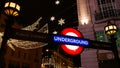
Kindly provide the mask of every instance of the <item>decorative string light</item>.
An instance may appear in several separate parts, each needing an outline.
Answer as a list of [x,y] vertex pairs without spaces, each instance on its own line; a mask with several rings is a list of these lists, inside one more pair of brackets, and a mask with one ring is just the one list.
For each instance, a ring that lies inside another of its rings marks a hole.
[[[11,39],[11,41],[10,42],[17,47],[25,49],[33,49],[41,47],[47,45],[47,43],[37,42],[27,41],[21,40]],[[36,27],[39,23],[39,22],[42,18],[41,16],[36,22],[31,25],[21,29],[23,30],[27,30],[32,31],[36,29]],[[41,32],[41,30],[38,30],[38,32]],[[45,30],[44,29],[44,31],[45,31]]]
[[39,23],[39,22],[42,18],[41,16],[36,22],[31,25],[28,26],[24,28],[21,29],[23,30],[27,30],[32,31],[36,29],[38,27],[36,27]]
[[[47,45],[48,43],[42,43],[42,42],[24,41],[24,40],[9,39],[7,43],[9,47],[12,49],[15,50],[14,46],[16,46],[16,47],[23,48],[23,49],[35,49],[35,48],[38,48]],[[36,25],[38,25],[40,20],[42,19],[42,17],[39,18],[35,23],[32,24],[33,25],[27,26],[28,27],[22,28],[22,30],[29,30],[29,31],[33,31],[34,29],[36,29]],[[0,44],[2,40],[2,37],[4,32],[2,32],[0,33]],[[38,30],[38,32],[42,32],[43,29],[45,28]],[[46,29],[46,32],[47,32],[47,29]],[[15,45],[13,46],[13,45]],[[47,27],[47,26],[46,26]],[[44,30],[45,31],[45,30]]]

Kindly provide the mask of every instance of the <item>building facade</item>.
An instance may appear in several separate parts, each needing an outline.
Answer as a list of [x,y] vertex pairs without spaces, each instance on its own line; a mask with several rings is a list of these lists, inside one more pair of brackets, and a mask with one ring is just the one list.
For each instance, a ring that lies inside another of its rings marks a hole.
[[[115,36],[117,39],[116,41],[118,48],[119,51],[120,41],[120,22],[119,24],[120,20],[120,3],[119,5],[120,1],[118,0],[77,0],[78,16],[79,24],[78,28],[81,33],[82,31],[83,36],[88,39],[95,40],[103,42],[109,42],[109,36],[106,35],[104,31],[104,27],[106,26],[109,21],[116,24],[118,28],[118,30]],[[92,48],[88,49],[86,48],[82,54],[81,55],[82,60],[81,61],[82,68],[102,68],[100,67],[104,68],[105,65],[101,66],[103,62],[105,60],[111,60],[113,59],[113,55],[111,51],[96,49],[90,49]],[[101,62],[102,60],[102,63]]]
[[[42,63],[41,68],[74,68],[75,67],[73,61],[72,63],[72,59],[65,56],[61,54],[57,51],[54,51],[50,53],[52,54],[47,54],[51,52],[47,51],[48,53],[45,54],[47,55],[44,55],[42,59]],[[44,53],[45,53],[45,52],[44,51]]]
[[42,55],[42,48],[32,49],[27,50],[15,47],[15,51],[11,49],[11,48],[7,46],[7,52],[6,50],[5,60],[6,64],[5,68],[41,68],[41,64],[42,62],[41,63]]

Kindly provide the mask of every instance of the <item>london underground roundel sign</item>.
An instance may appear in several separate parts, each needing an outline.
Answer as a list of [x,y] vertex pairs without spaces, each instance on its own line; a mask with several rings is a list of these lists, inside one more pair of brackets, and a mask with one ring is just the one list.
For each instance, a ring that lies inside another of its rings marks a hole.
[[[67,53],[71,55],[75,55],[79,54],[83,51],[84,47],[82,46],[69,45],[65,44],[61,44],[61,48]],[[84,36],[81,34],[82,33],[77,30],[72,28],[66,28],[62,30],[61,34],[63,35],[72,36],[80,38],[82,38]]]

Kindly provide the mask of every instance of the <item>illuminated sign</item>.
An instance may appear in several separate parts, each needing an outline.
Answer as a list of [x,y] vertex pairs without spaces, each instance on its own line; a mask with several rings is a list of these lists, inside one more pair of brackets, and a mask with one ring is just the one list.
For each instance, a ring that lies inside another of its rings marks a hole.
[[72,28],[66,28],[62,30],[61,35],[56,35],[52,36],[52,40],[55,42],[60,43],[60,45],[63,50],[64,51],[68,54],[72,55],[76,55],[82,53],[82,51],[85,49],[83,48],[89,46],[89,40],[85,39],[83,39],[83,35],[77,30]]
[[[82,46],[75,45],[61,44],[61,48],[68,54],[72,55],[76,55],[82,53],[82,52],[84,49],[84,47]],[[83,36],[78,30],[71,28],[66,28],[62,30],[61,33],[63,35],[76,37],[81,38],[83,38]]]
[[67,44],[81,46],[89,46],[89,41],[86,39],[74,37],[66,36],[58,35],[54,35],[53,38],[54,43],[55,42]]

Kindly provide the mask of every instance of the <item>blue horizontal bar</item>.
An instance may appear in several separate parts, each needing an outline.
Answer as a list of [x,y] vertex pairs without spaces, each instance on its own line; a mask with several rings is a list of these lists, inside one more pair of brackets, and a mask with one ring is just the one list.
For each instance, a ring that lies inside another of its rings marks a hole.
[[54,42],[64,44],[74,45],[79,46],[89,46],[89,40],[87,39],[75,37],[69,36],[57,35],[53,35],[52,39],[53,41]]

